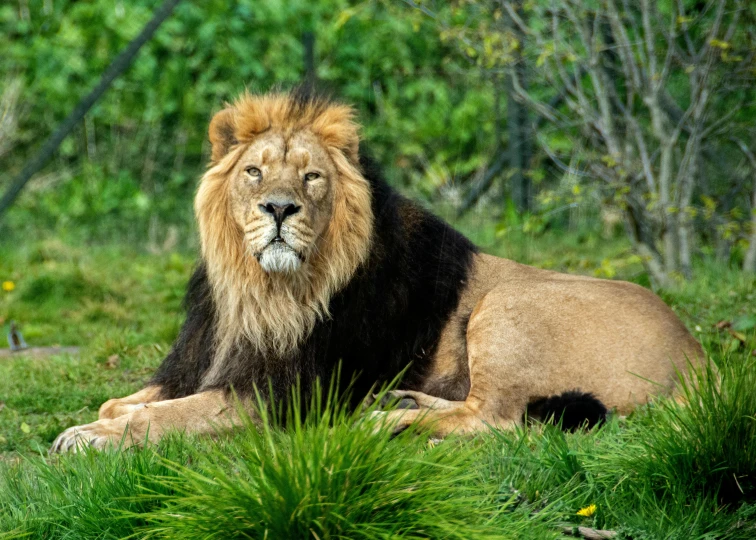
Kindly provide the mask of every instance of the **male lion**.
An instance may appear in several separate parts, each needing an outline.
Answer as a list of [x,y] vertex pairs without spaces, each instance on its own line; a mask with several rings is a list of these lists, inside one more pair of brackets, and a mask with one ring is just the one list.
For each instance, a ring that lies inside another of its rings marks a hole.
[[214,117],[209,128],[213,162],[201,181],[194,204],[201,238],[201,261],[190,281],[186,298],[187,318],[174,345],[146,388],[126,398],[109,400],[99,409],[99,421],[65,430],[52,445],[55,452],[118,444],[127,429],[129,445],[158,440],[169,428],[204,433],[238,424],[229,389],[249,404],[258,390],[268,400],[285,399],[297,378],[305,389],[317,378],[328,380],[340,362],[343,378],[356,377],[353,394],[363,398],[375,384],[393,379],[409,364],[397,394],[415,408],[382,413],[396,430],[416,420],[440,435],[481,430],[490,425],[506,429],[521,423],[525,414],[544,416],[565,410],[590,421],[600,420],[607,406],[624,414],[656,393],[672,391],[679,370],[704,359],[701,348],[670,309],[651,292],[634,284],[555,273],[484,254],[453,228],[391,189],[371,163],[360,156],[358,130],[351,107],[295,92],[244,96]]

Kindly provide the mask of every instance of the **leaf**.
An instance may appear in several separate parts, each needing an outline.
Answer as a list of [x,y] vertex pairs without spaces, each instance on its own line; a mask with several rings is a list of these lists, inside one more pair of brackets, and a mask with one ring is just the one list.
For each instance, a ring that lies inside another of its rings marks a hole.
[[717,205],[716,201],[712,198],[702,194],[701,199],[704,204],[704,213],[706,219],[710,219],[713,215]]
[[31,432],[31,428],[30,427],[27,423],[23,422],[22,422],[20,426],[21,431],[26,434],[28,434]]
[[731,44],[725,41],[720,40],[716,39],[710,39],[709,44],[713,47],[718,48],[724,50],[731,48]]
[[740,332],[747,331],[756,328],[756,315],[744,315],[734,320],[732,324],[732,329]]
[[348,21],[354,17],[358,10],[356,7],[354,8],[350,8],[342,10],[337,18],[334,27],[338,29],[344,26]]
[[536,67],[542,67],[545,62],[547,58],[551,56],[554,52],[554,48],[553,44],[547,44],[541,52],[538,57],[536,61]]
[[746,340],[746,336],[742,332],[738,332],[731,330],[733,329],[728,329],[727,332],[740,342],[744,344],[745,344]]
[[612,168],[616,166],[617,162],[613,156],[609,155],[605,155],[601,157],[601,161],[605,163],[608,167]]

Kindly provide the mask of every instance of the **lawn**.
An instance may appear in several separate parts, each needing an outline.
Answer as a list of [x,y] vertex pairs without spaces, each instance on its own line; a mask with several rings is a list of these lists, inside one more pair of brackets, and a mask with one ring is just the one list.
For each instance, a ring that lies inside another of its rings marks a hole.
[[[688,408],[663,400],[593,431],[565,434],[551,426],[536,425],[519,431],[437,441],[408,430],[394,439],[374,433],[369,420],[346,410],[334,399],[305,418],[294,418],[285,431],[271,423],[215,440],[174,435],[152,449],[48,457],[45,451],[62,428],[94,420],[101,402],[140,389],[165,354],[182,321],[181,298],[195,259],[192,250],[155,254],[131,243],[105,246],[53,240],[26,243],[0,242],[0,281],[13,283],[0,293],[0,322],[18,321],[30,346],[80,346],[80,353],[39,358],[0,358],[0,538],[382,538],[569,538],[579,534],[577,527],[612,530],[618,538],[756,538],[756,365],[754,343],[756,281],[738,272],[700,260],[693,280],[661,294],[706,347],[720,373],[700,373],[691,388]],[[622,240],[603,240],[593,234],[545,232],[537,237],[516,232],[497,234],[472,217],[458,225],[488,251],[539,266],[648,284],[640,264]]]

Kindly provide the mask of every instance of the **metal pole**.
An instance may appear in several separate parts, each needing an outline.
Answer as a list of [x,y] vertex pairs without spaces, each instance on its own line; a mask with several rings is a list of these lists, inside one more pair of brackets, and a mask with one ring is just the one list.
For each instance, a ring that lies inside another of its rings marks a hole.
[[129,67],[140,48],[148,41],[181,0],[166,0],[155,12],[152,18],[142,30],[114,60],[103,74],[97,86],[85,97],[80,102],[52,135],[47,140],[37,153],[26,165],[17,177],[13,180],[0,201],[0,218],[7,211],[31,177],[42,169],[52,156],[60,144],[104,93],[115,79]]

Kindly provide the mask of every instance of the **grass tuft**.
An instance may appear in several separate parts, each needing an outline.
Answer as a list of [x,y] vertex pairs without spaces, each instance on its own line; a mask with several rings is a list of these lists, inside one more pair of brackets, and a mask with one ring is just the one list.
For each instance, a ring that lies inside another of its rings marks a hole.
[[725,357],[719,370],[710,365],[691,371],[690,379],[681,381],[681,393],[687,403],[682,406],[672,400],[660,401],[655,409],[634,426],[634,433],[627,437],[636,439],[640,448],[626,457],[624,466],[651,480],[652,487],[663,492],[683,491],[690,493],[700,492],[716,496],[724,503],[737,503],[745,500],[756,501],[756,358],[744,355]]
[[285,431],[277,428],[264,409],[260,409],[263,421],[259,428],[249,425],[242,436],[215,444],[201,468],[165,463],[177,474],[161,479],[164,490],[175,494],[161,499],[162,505],[146,517],[150,525],[144,532],[148,537],[163,538],[478,538],[497,536],[502,531],[493,521],[503,505],[494,501],[477,480],[477,475],[468,465],[475,460],[475,448],[453,441],[429,446],[427,434],[407,431],[392,439],[386,432],[376,432],[377,422],[363,414],[351,412],[329,392],[325,399],[317,389],[309,413],[303,417],[296,396],[287,418]]
[[[160,453],[150,450],[139,452],[89,452],[84,454],[59,456],[48,460],[42,457],[24,458],[21,462],[0,465],[0,531],[11,531],[6,535],[0,534],[0,538],[86,538],[117,539],[126,537],[141,529],[145,522],[139,515],[150,511],[158,493],[166,494],[164,484],[154,480],[175,473],[165,466],[163,460],[167,456],[173,461],[178,462],[186,458],[186,446],[174,439],[161,445]],[[151,493],[152,499],[135,497],[141,493]]]

